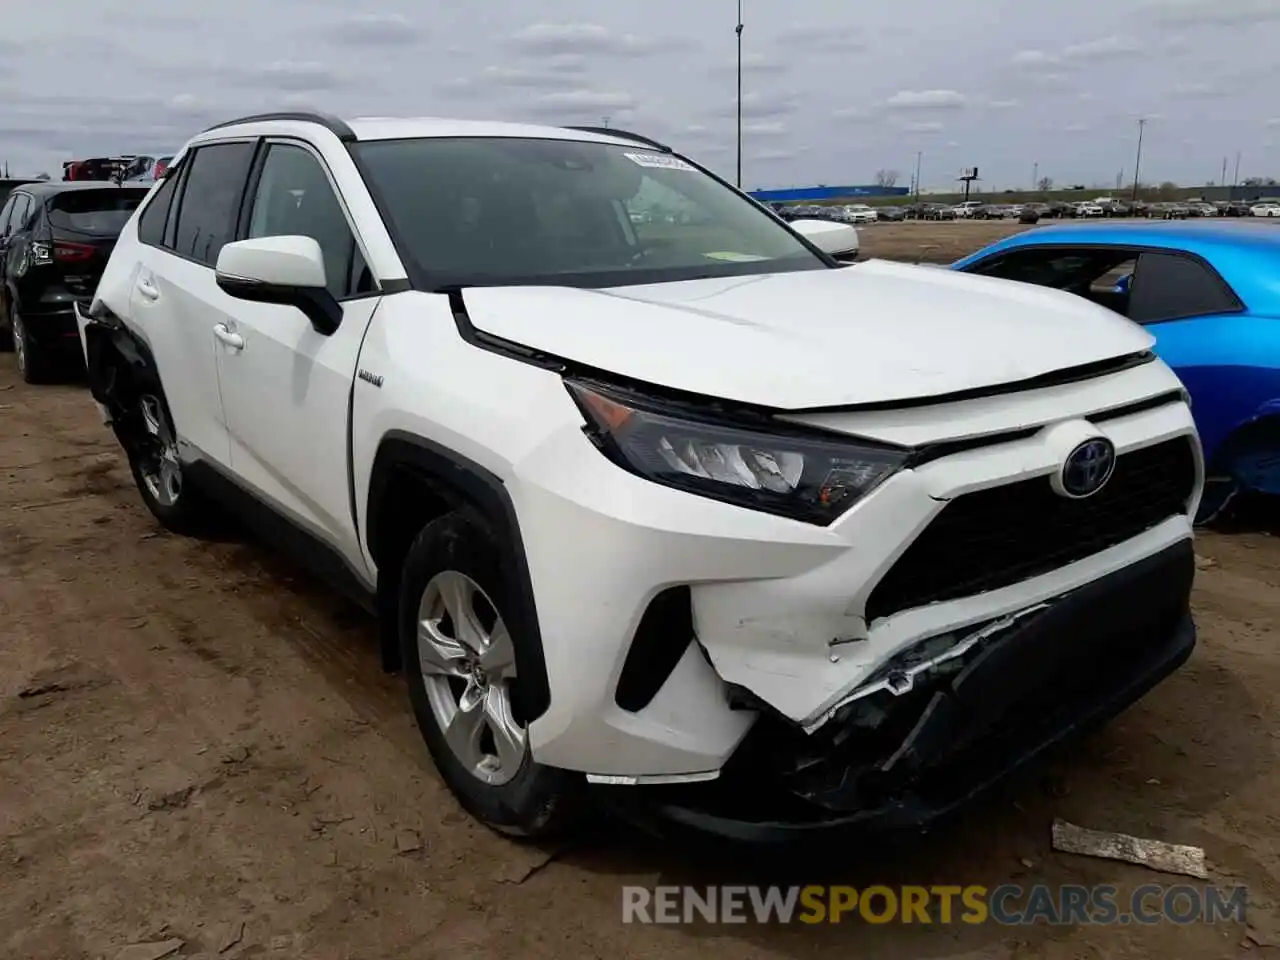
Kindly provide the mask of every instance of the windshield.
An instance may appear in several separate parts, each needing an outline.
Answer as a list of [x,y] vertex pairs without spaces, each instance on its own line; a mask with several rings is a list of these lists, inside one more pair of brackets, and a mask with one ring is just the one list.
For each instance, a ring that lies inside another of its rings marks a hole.
[[545,284],[597,287],[825,268],[826,264],[767,212],[678,157],[649,148],[551,139],[483,138],[424,138],[360,143],[353,147],[396,235],[402,254],[432,287],[454,285]]
[[49,203],[49,220],[52,226],[81,233],[109,236],[119,234],[133,212],[147,195],[149,190],[115,187],[101,190],[71,191],[54,196]]

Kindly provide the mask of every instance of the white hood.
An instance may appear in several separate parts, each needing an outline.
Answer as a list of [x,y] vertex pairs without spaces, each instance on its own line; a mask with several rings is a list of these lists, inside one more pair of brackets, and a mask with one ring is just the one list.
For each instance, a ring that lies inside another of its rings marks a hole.
[[1104,308],[1070,294],[1031,285],[873,259],[849,268],[591,290],[559,287],[502,287],[466,289],[463,294],[473,325],[481,331],[617,375],[698,394],[788,410],[907,400],[1008,383],[1148,349],[1155,341],[1144,329]]

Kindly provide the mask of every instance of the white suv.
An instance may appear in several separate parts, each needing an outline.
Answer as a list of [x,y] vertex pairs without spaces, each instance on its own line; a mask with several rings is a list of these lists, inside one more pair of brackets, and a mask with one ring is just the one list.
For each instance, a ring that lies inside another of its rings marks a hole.
[[[381,618],[386,667],[404,669],[418,723],[443,777],[469,811],[498,830],[531,836],[562,825],[589,784],[687,823],[737,836],[850,821],[927,822],[1073,731],[1119,711],[1187,658],[1195,642],[1187,601],[1194,570],[1191,521],[1202,487],[1202,457],[1184,392],[1141,328],[1073,295],[1022,284],[879,261],[843,266],[755,202],[661,144],[623,132],[423,119],[338,119],[277,113],[224,124],[194,137],[122,233],[81,329],[94,397],[122,443],[146,506],[171,530],[197,531],[215,499],[238,510]],[[631,218],[631,209],[682,209],[682,218]]]

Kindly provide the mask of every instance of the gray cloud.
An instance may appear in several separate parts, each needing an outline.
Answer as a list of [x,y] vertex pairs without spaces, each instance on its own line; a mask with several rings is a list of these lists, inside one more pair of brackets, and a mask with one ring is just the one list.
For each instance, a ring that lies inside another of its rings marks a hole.
[[1061,59],[1070,62],[1082,62],[1129,57],[1141,51],[1142,45],[1133,38],[1113,35],[1104,38],[1068,45],[1062,51]]
[[606,115],[616,118],[636,108],[638,102],[633,95],[623,92],[586,89],[576,89],[542,95],[522,106],[522,111],[532,116],[547,117],[564,116],[574,118],[589,116],[593,119]]
[[1151,4],[1148,9],[1157,22],[1169,25],[1210,27],[1219,26],[1237,26],[1280,21],[1280,6],[1272,0],[1162,0]]
[[243,85],[260,85],[270,89],[295,92],[323,91],[332,89],[342,84],[342,78],[331,65],[316,61],[305,62],[287,61],[274,61],[263,66],[243,70],[238,76],[233,75],[230,79]]
[[845,26],[835,27],[830,23],[815,23],[784,28],[778,33],[777,44],[779,48],[787,50],[797,56],[804,56],[817,51],[833,53],[850,53],[866,49],[867,44],[860,32]]
[[576,22],[572,23],[538,23],[523,28],[511,38],[512,45],[525,52],[539,54],[603,54],[643,56],[656,52],[662,46],[656,42],[630,34],[619,33],[598,24]]
[[[784,74],[790,71],[791,65],[787,58],[777,54],[745,53],[742,64],[744,77],[756,78],[763,76],[774,76]],[[724,76],[736,73],[737,66],[736,61],[726,61],[714,64],[709,71],[713,75]]]
[[896,93],[885,101],[884,107],[893,110],[953,110],[965,107],[969,100],[958,91],[947,89],[933,89],[920,91],[904,90]]
[[401,13],[383,14],[357,14],[346,19],[328,32],[340,43],[370,46],[409,45],[421,42],[424,36],[421,28]]
[[[541,0],[533,13],[509,0],[424,7],[399,0],[353,3],[348,0],[228,0],[189,9],[170,0],[58,0],[57,5],[6,4],[0,51],[0,156],[16,171],[54,170],[76,154],[171,149],[214,122],[251,112],[315,106],[340,115],[434,115],[620,125],[651,134],[732,175],[736,148],[734,3],[651,0],[641,6],[609,5],[590,0]],[[914,169],[915,152],[923,151],[924,186],[949,186],[961,163],[947,143],[964,141],[963,162],[982,167],[985,189],[1026,184],[1034,164],[1058,182],[1110,183],[1132,151],[1137,115],[1164,116],[1149,126],[1143,164],[1152,178],[1202,182],[1227,153],[1243,152],[1242,175],[1280,176],[1280,158],[1269,144],[1280,135],[1274,91],[1280,88],[1280,0],[1080,0],[1068,5],[973,0],[960,7],[919,0],[867,6],[835,0],[812,0],[802,5],[747,3],[743,47],[744,181],[756,185],[867,181],[878,168]]]

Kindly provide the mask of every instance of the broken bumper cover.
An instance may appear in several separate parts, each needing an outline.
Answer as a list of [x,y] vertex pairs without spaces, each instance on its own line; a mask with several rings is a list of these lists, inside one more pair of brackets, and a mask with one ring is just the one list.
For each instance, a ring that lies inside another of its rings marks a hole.
[[[1117,715],[1184,663],[1194,648],[1196,635],[1188,604],[1195,566],[1192,543],[1189,539],[1067,594],[977,646],[957,670],[896,698],[889,690],[852,712],[839,714],[814,736],[781,719],[762,718],[716,780],[705,784],[639,788],[618,798],[636,810],[701,831],[742,840],[769,841],[837,827],[923,828],[957,810],[1052,747]],[[867,723],[868,712],[879,709],[878,722]]]

